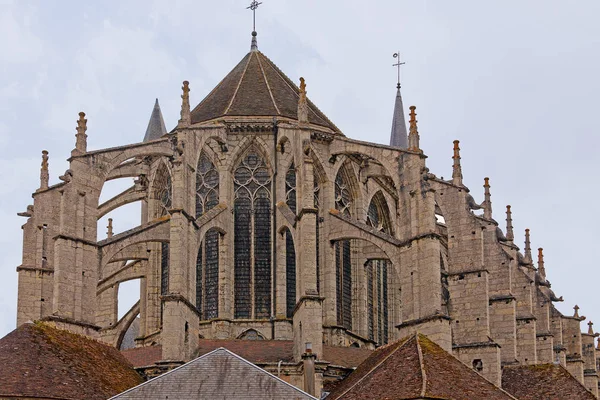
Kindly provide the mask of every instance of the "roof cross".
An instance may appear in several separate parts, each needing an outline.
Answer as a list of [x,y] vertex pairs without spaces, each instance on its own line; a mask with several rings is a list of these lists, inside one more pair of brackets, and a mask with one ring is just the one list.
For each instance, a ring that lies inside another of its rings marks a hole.
[[400,86],[400,69],[402,65],[406,64],[405,62],[401,62],[400,59],[400,54],[401,53],[397,52],[393,54],[394,59],[395,58],[398,58],[398,63],[392,65],[397,67],[398,75],[397,87],[399,90]]
[[256,31],[255,26],[255,20],[256,10],[261,3],[262,5],[262,2],[259,2],[255,0],[253,0],[249,7],[245,7],[253,11],[253,31]]

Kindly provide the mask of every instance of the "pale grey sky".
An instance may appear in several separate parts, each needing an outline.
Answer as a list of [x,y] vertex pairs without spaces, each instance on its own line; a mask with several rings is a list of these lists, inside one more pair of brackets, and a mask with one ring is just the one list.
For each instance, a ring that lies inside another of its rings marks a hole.
[[[595,206],[600,190],[594,182],[600,168],[597,131],[600,84],[600,3],[596,0],[462,1],[264,0],[257,13],[258,47],[293,80],[305,76],[309,97],[350,138],[388,143],[397,78],[391,55],[399,49],[406,64],[402,73],[404,106],[417,105],[421,144],[432,172],[448,179],[451,175],[452,140],[461,139],[464,180],[477,201],[482,201],[484,176],[490,177],[494,217],[504,226],[504,205],[512,204],[517,244],[522,245],[524,228],[531,228],[533,248],[545,247],[547,274],[557,295],[566,297],[559,309],[569,315],[577,303],[583,315],[600,324],[600,310],[596,305],[599,272],[593,253],[599,242]],[[169,131],[179,118],[181,80],[190,80],[192,104],[197,104],[249,50],[252,19],[248,0],[107,0],[103,2],[0,0],[0,217],[4,221],[0,236],[0,338],[16,326],[17,268],[21,261],[23,219],[15,215],[32,202],[31,193],[38,187],[41,149],[50,151],[51,184],[68,166],[65,160],[74,146],[77,113],[84,110],[88,116],[88,144],[91,149],[141,142],[154,102],[158,96]],[[139,222],[139,208],[132,206],[114,215],[116,233]],[[107,185],[105,197],[124,186]],[[99,221],[99,232],[105,232],[106,220]]]

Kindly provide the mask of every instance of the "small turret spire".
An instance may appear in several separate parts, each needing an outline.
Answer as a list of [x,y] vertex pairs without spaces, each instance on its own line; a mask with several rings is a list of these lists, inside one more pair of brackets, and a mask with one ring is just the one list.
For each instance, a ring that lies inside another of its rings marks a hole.
[[87,134],[85,133],[87,130],[87,119],[85,119],[85,115],[84,111],[79,113],[79,118],[77,122],[77,126],[76,143],[75,149],[72,151],[72,155],[82,154],[87,152]]
[[526,263],[531,264],[533,263],[531,250],[530,237],[530,229],[525,229],[525,247],[524,252],[525,252],[524,256]]
[[107,233],[107,238],[111,238],[113,235],[113,220],[112,218],[108,218]]
[[463,178],[461,164],[460,159],[461,161],[460,153],[459,140],[454,140],[453,155],[453,164],[452,183],[456,185],[462,185],[462,180]]
[[420,138],[418,131],[416,116],[417,115],[415,111],[416,107],[414,105],[409,107],[410,111],[410,126],[408,138],[408,150],[419,152],[421,151],[419,142]]
[[514,235],[512,221],[512,216],[511,205],[507,205],[506,208],[506,217],[507,215],[506,222],[507,223],[506,230],[506,238],[511,242],[515,241],[514,240]]
[[546,273],[545,269],[544,262],[543,248],[538,248],[538,272],[542,281],[546,281]]
[[484,218],[488,219],[492,219],[492,206],[490,190],[489,179],[490,178],[486,177],[484,179]]
[[152,140],[157,139],[161,137],[167,133],[165,124],[159,103],[158,98],[157,98],[151,115],[143,141],[146,142]]
[[298,114],[298,120],[300,124],[308,124],[308,112],[307,95],[305,79],[301,76],[300,80],[298,108],[297,112]]
[[392,65],[398,67],[397,91],[394,109],[390,141],[390,146],[392,146],[406,149],[408,146],[407,132],[402,98],[400,88],[401,88],[400,79],[400,67],[406,63],[400,61],[400,57],[399,52],[393,54],[393,58],[398,58],[398,62]]
[[579,318],[579,314],[578,312],[580,308],[578,305],[576,305],[573,307],[574,311],[574,315],[573,315],[574,317]]
[[182,89],[183,93],[181,97],[182,99],[182,103],[180,115],[181,117],[178,124],[178,128],[183,127],[187,127],[191,125],[191,115],[189,97],[190,88],[189,87],[189,81],[185,80],[183,83]]
[[246,8],[253,11],[253,29],[252,34],[251,51],[258,51],[256,36],[257,36],[256,27],[256,10],[262,2],[259,2],[255,0],[253,0],[251,4]]
[[47,189],[49,185],[49,166],[48,159],[49,159],[47,150],[43,150],[42,153],[42,160],[40,174],[40,190]]
[[588,324],[588,334],[591,335],[595,335],[593,328],[593,324],[594,325],[592,321],[589,321]]

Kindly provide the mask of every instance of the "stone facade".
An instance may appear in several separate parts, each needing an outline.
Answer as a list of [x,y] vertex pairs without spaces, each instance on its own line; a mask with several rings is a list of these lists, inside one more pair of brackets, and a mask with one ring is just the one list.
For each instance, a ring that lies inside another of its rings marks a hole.
[[[119,347],[129,326],[139,316],[138,346],[162,345],[162,361],[177,364],[192,359],[199,338],[214,339],[258,338],[268,340],[295,340],[294,357],[300,367],[307,342],[320,361],[323,345],[373,348],[417,332],[423,333],[496,385],[501,386],[501,366],[559,362],[597,396],[598,374],[593,331],[582,335],[579,326],[584,317],[562,315],[551,303],[562,300],[555,296],[546,277],[541,250],[537,269],[532,258],[528,232],[523,254],[515,243],[509,207],[504,232],[493,217],[489,182],[486,178],[482,204],[477,203],[462,181],[459,142],[454,143],[453,177],[448,182],[429,172],[419,138],[415,110],[412,106],[407,149],[354,140],[344,136],[307,98],[304,81],[298,88],[261,53],[254,49],[194,111],[189,108],[189,84],[184,82],[181,118],[176,129],[157,138],[147,135],[145,142],[87,152],[85,113],[79,116],[76,145],[61,183],[48,187],[48,153],[42,164],[40,188],[33,193],[34,203],[24,214],[23,262],[19,267],[18,326],[29,320],[48,320],[62,327],[97,338]],[[133,202],[142,202],[142,223],[134,229],[98,240],[98,219],[117,208]],[[140,300],[121,320],[117,319],[118,284],[140,278]],[[100,205],[99,199],[105,181],[134,177],[136,182],[129,189]]]

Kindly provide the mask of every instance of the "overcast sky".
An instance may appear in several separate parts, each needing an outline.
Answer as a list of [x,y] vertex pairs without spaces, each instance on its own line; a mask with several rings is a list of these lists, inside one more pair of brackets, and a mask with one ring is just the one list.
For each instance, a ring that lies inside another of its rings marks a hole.
[[[600,190],[596,182],[599,168],[597,116],[600,108],[600,1],[464,1],[264,0],[257,13],[258,47],[294,81],[306,77],[308,96],[348,137],[388,144],[397,79],[392,54],[399,50],[406,64],[402,72],[404,106],[417,105],[421,144],[432,172],[447,179],[451,177],[452,140],[461,140],[464,181],[477,201],[482,201],[484,176],[490,177],[494,217],[504,227],[504,205],[512,204],[517,245],[522,245],[524,228],[531,228],[532,248],[544,247],[547,273],[556,293],[566,299],[558,308],[569,316],[577,303],[581,314],[600,324],[600,310],[596,301],[600,272],[593,253],[599,245],[597,200]],[[74,146],[77,113],[84,110],[88,116],[88,150],[139,142],[143,137],[155,99],[159,99],[169,131],[179,119],[181,81],[190,80],[192,105],[196,104],[231,70],[250,48],[252,21],[248,0],[184,0],[52,1],[0,0],[0,216],[4,224],[0,234],[0,338],[16,327],[17,276],[15,269],[21,262],[23,218],[15,215],[32,203],[31,194],[39,185],[40,150],[49,150],[51,183],[69,167],[65,160]],[[139,223],[139,207],[134,205],[114,215],[116,233]],[[103,199],[132,183],[107,185]],[[99,239],[104,237],[106,221],[99,221]]]

